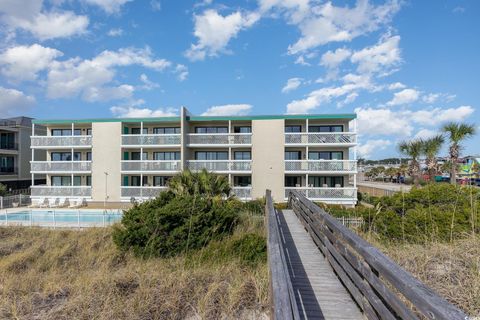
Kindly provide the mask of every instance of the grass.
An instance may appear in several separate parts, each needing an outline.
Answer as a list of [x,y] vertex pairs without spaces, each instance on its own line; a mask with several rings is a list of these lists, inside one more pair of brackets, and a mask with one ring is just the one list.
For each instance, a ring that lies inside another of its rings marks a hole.
[[234,234],[220,243],[214,242],[198,251],[173,258],[163,259],[159,258],[145,259],[136,258],[130,252],[122,253],[114,245],[111,238],[111,229],[90,229],[83,231],[12,227],[0,228],[0,319],[160,319],[265,318],[268,304],[268,271],[266,260],[262,257],[255,259],[243,258],[224,248],[236,248],[236,244],[250,243],[242,240],[247,236],[264,239],[263,222],[262,217],[245,216]]

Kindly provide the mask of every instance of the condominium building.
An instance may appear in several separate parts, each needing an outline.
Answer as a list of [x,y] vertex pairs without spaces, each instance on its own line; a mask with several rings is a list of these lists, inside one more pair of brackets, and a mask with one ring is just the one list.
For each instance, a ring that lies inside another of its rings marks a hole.
[[[30,144],[31,126],[32,128],[31,118],[25,117],[13,117],[15,118],[0,119],[0,183],[5,185],[9,189],[17,189],[29,187],[31,183],[30,168],[30,163],[31,155]],[[45,152],[37,151],[37,158],[45,160]],[[38,183],[44,182],[45,177],[37,174]],[[38,132],[43,131],[42,127],[38,126]]]
[[36,120],[33,125],[41,125],[47,128],[45,135],[37,134],[35,128],[31,140],[32,149],[47,150],[47,161],[32,160],[32,180],[38,174],[46,174],[46,185],[36,185],[32,187],[32,197],[36,200],[55,197],[83,198],[92,202],[120,202],[153,197],[166,187],[169,179],[183,169],[198,170],[205,169],[228,176],[234,194],[245,200],[263,197],[266,189],[271,189],[275,201],[284,202],[291,190],[299,190],[312,200],[335,204],[352,205],[356,203],[356,176],[357,170],[355,149],[356,145],[355,114],[247,116],[194,116],[183,107],[179,117],[65,120]]

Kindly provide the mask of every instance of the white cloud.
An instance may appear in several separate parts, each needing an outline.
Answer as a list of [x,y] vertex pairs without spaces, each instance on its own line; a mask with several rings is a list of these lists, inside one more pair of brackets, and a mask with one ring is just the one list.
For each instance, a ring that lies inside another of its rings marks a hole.
[[202,112],[202,116],[225,116],[238,115],[236,116],[244,115],[248,114],[251,110],[252,106],[248,104],[229,104],[227,105],[213,106],[209,108],[203,114]]
[[300,78],[290,78],[282,89],[282,93],[287,93],[296,89],[302,84],[302,79]]
[[112,28],[114,29],[110,29],[107,33],[108,36],[113,37],[117,37],[123,35],[123,29],[119,28]]
[[148,76],[145,74],[141,74],[140,79],[141,80],[143,84],[141,87],[142,89],[149,90],[156,88],[160,87],[159,86],[158,84],[153,82],[149,80]]
[[358,147],[357,152],[358,150],[359,157],[366,158],[370,158],[372,154],[372,153],[386,149],[386,148],[392,144],[392,142],[388,140],[380,139],[376,139],[372,140],[367,140],[364,144],[360,144]]
[[393,106],[407,104],[417,101],[420,95],[420,94],[417,90],[413,89],[405,89],[401,91],[394,93],[394,96],[392,100],[388,102],[387,103],[388,106]]
[[9,48],[0,54],[0,65],[4,65],[0,69],[2,74],[11,80],[36,80],[38,72],[47,68],[48,68],[54,59],[63,55],[63,53],[55,49],[47,47],[44,47],[38,44],[34,44],[29,46],[18,46]]
[[178,109],[172,108],[161,108],[154,110],[149,108],[145,108],[133,106],[115,106],[110,108],[110,110],[114,116],[124,118],[134,118],[157,117],[169,117],[178,115]]
[[431,94],[423,95],[422,97],[422,101],[425,103],[429,104],[433,104],[439,101],[440,100],[447,102],[449,102],[453,100],[456,96],[455,95],[438,93],[429,93]]
[[338,48],[337,50],[333,51],[328,51],[324,54],[323,54],[321,58],[320,65],[324,66],[328,68],[335,68],[351,56],[352,52],[348,49],[344,48]]
[[120,12],[122,6],[128,2],[133,1],[131,0],[82,0],[86,3],[91,5],[95,5],[99,7],[105,11],[106,13],[111,14]]
[[299,21],[292,21],[292,23],[298,22],[302,36],[297,42],[289,47],[289,53],[294,54],[302,52],[330,42],[337,42],[350,41],[359,36],[376,30],[381,26],[391,21],[392,16],[400,9],[399,1],[394,0],[388,1],[385,4],[376,6],[371,4],[368,0],[358,0],[355,7],[336,7],[330,1],[311,8],[307,16]]
[[119,99],[131,96],[133,92],[133,87],[128,85],[111,85],[116,75],[116,67],[135,65],[139,65],[157,71],[161,71],[170,66],[172,63],[164,59],[157,59],[153,58],[150,49],[123,48],[116,51],[104,51],[97,56],[90,60],[83,60],[77,57],[64,61],[53,61],[49,70],[47,80],[47,96],[50,98],[61,98],[74,97],[80,95],[84,100],[91,101]]
[[391,83],[393,84],[388,85],[388,90],[395,90],[402,89],[406,88],[406,84],[405,86],[404,84],[399,82],[394,82],[396,83]]
[[418,138],[425,139],[430,138],[438,134],[438,131],[433,130],[424,128],[422,128],[415,134],[414,139],[420,139]]
[[301,56],[298,56],[294,63],[297,64],[305,66],[310,66],[311,64],[306,61],[304,56],[303,55],[299,55]]
[[258,13],[244,13],[237,11],[226,16],[221,16],[216,10],[208,9],[201,14],[194,16],[195,24],[194,34],[198,39],[197,43],[192,45],[185,53],[186,57],[193,61],[199,60],[203,60],[207,57],[211,57],[216,56],[220,53],[229,52],[226,48],[230,40],[236,36],[242,30],[251,27],[260,17]]
[[13,89],[5,88],[0,86],[0,116],[4,117],[7,116],[18,115],[27,110],[35,104],[35,97],[27,95],[20,91]]
[[394,36],[384,35],[376,45],[354,52],[351,57],[351,62],[359,64],[357,70],[360,73],[381,73],[382,76],[392,72],[392,68],[398,66],[401,62],[401,51],[399,47],[400,36]]
[[150,5],[153,11],[160,11],[161,9],[161,2],[158,0],[151,0],[150,3]]
[[181,64],[177,64],[174,71],[177,75],[177,79],[180,81],[182,81],[186,80],[189,74],[188,68],[185,65]]
[[268,11],[273,11],[273,16],[280,14],[284,14],[290,23],[296,24],[303,20],[309,13],[311,8],[310,9],[309,0],[258,0],[260,12],[265,15]]
[[63,11],[59,10],[51,11],[46,11],[42,10],[43,0],[28,0],[24,1],[12,0],[4,0],[0,2],[0,25],[3,24],[5,28],[13,31],[20,29],[30,32],[33,36],[41,40],[45,40],[57,38],[68,37],[85,33],[89,23],[88,16],[78,15],[70,11]]

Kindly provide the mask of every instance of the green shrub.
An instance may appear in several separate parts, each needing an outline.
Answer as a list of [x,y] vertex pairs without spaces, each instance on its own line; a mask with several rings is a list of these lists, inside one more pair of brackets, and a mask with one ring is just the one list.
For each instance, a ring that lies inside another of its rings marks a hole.
[[6,195],[8,191],[6,186],[5,185],[0,183],[0,196],[4,196]]
[[222,200],[215,200],[205,197],[197,197],[186,194],[176,196],[168,192],[163,192],[157,198],[135,206],[124,213],[120,226],[115,227],[113,233],[113,240],[120,249],[125,250],[132,249],[136,255],[145,257],[154,256],[172,256],[182,252],[203,247],[213,240],[218,240],[231,233],[238,221],[238,215],[236,211]]
[[288,203],[286,202],[282,202],[284,203],[275,203],[274,206],[277,210],[283,210],[288,208]]

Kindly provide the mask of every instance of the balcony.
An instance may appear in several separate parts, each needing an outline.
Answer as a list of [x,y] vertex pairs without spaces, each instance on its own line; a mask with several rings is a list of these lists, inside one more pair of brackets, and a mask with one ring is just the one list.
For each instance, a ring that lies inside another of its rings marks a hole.
[[198,171],[204,169],[209,171],[213,171],[219,173],[229,173],[233,172],[246,173],[251,172],[251,160],[233,160],[227,161],[229,160],[191,160],[187,162],[187,168],[192,171]]
[[180,146],[181,142],[181,134],[140,134],[138,135],[129,134],[125,135],[122,135],[122,147],[157,147],[168,146],[170,147],[175,146]]
[[210,134],[188,134],[187,144],[190,146],[198,146],[196,147],[205,146],[209,147],[214,146],[248,146],[252,144],[251,139],[252,135],[251,133],[245,134],[246,133],[224,134],[218,134],[214,133]]
[[357,173],[357,160],[285,160],[285,172],[290,173],[341,173],[350,174]]
[[311,200],[328,201],[348,200],[353,201],[357,201],[357,189],[352,187],[340,187],[336,188],[328,187],[317,188],[309,187],[285,187],[285,199],[287,199],[290,192],[294,190],[302,194],[306,197]]
[[45,174],[52,173],[91,173],[91,161],[31,161],[31,173],[41,173]]
[[249,200],[251,199],[251,195],[252,187],[250,186],[248,187],[234,187],[232,188],[232,192],[235,196],[241,200]]
[[31,136],[31,148],[43,149],[54,148],[92,148],[92,136],[88,135],[80,135],[78,136]]
[[356,133],[348,132],[333,132],[311,133],[307,133],[304,132],[300,133],[285,133],[285,145],[295,146],[304,145],[314,145],[337,146],[355,146],[357,141],[356,137]]
[[121,197],[129,199],[133,197],[134,198],[153,198],[157,196],[160,192],[164,191],[168,188],[166,187],[149,187],[143,186],[145,187],[137,186],[122,186],[121,189]]
[[34,197],[91,197],[91,186],[31,186],[31,196]]
[[181,170],[181,161],[174,161],[152,160],[125,160],[121,162],[121,172],[126,173],[132,172],[130,173],[153,172],[176,172]]

